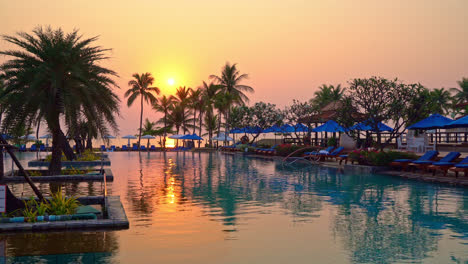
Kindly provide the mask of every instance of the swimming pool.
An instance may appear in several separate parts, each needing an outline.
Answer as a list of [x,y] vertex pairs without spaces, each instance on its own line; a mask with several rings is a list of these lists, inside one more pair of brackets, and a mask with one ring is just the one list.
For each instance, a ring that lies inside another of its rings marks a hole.
[[[85,263],[266,263],[461,263],[468,261],[468,189],[405,180],[388,176],[345,172],[330,168],[310,166],[285,167],[278,161],[215,153],[137,153],[115,152],[109,154],[115,179],[109,186],[109,193],[120,196],[130,222],[130,230],[103,232],[72,232],[0,235],[0,249],[9,261],[56,263],[74,260]],[[89,195],[100,195],[103,187],[101,183],[67,183],[64,188],[68,194]],[[26,184],[18,184],[12,188],[16,195],[31,196]],[[35,154],[25,153],[19,157],[24,161],[35,158]],[[48,184],[39,184],[40,190],[49,192]]]

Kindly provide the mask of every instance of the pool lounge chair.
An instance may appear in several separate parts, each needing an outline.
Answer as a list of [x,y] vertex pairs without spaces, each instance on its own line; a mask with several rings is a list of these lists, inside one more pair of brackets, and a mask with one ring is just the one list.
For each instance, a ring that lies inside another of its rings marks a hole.
[[115,145],[113,145],[109,148],[113,151],[117,150],[116,149]]
[[430,151],[428,151],[418,159],[417,160],[405,159],[399,159],[395,160],[392,162],[390,164],[391,167],[399,167],[403,170],[406,170],[407,166],[411,163],[415,162],[416,161],[430,161],[434,159],[439,153],[438,151],[432,150]]
[[337,148],[329,154],[320,155],[320,154],[318,155],[323,156],[324,159],[331,158],[337,158],[341,153],[344,149],[344,147],[339,147]]
[[124,151],[128,151],[128,149],[127,145],[122,145],[122,146],[121,150]]
[[153,145],[151,145],[149,149],[151,151],[156,151],[157,150],[155,146]]
[[332,151],[335,147],[333,146],[331,146],[323,150],[317,151],[308,152],[304,152],[304,156],[309,156],[321,154],[328,154],[332,152]]
[[463,172],[465,177],[467,177],[468,175],[468,157],[466,158],[460,162],[456,164],[453,167],[449,168],[449,171],[451,171],[455,172],[455,175],[458,179],[458,176],[459,172]]
[[46,151],[46,149],[44,145],[42,144],[41,143],[39,150],[42,151]]
[[100,148],[101,151],[106,151],[106,149],[105,145],[101,145]]
[[[438,161],[440,162],[434,162],[432,165],[428,166],[428,170],[433,171],[433,174],[434,176],[437,171],[441,171],[443,172],[443,176],[446,176],[448,172],[449,169],[454,168],[454,169],[457,168],[453,166],[459,165],[468,164],[468,156],[461,161],[457,163],[451,162],[444,162]],[[454,170],[456,173],[456,174],[458,173]]]
[[437,163],[442,164],[446,163],[450,163],[456,159],[460,156],[460,152],[451,152],[441,159],[442,160],[437,161],[427,160],[415,161],[407,165],[411,167],[420,169],[424,171],[427,171],[428,167],[433,164]]
[[133,145],[131,150],[134,151],[138,151],[138,146],[137,145]]
[[146,148],[143,144],[141,147],[140,145],[140,150],[145,151],[146,149]]
[[20,146],[19,151],[26,151],[27,149],[26,148],[26,144],[25,146],[24,144]]
[[33,152],[37,151],[37,147],[35,144],[30,147],[30,151],[35,151]]

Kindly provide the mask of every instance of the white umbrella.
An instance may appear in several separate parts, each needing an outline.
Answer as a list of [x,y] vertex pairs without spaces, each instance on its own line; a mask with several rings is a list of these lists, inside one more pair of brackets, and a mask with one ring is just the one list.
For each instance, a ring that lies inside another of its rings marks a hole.
[[172,135],[170,136],[169,137],[169,138],[174,139],[179,139],[184,136],[186,135]]
[[213,140],[222,141],[233,141],[233,138],[223,133],[220,133],[219,136],[217,136],[213,137]]
[[21,136],[20,139],[24,139],[29,141],[33,141],[37,139],[36,138],[34,135],[24,135],[26,136]]
[[110,135],[106,135],[104,136],[103,137],[103,138],[108,139],[114,139],[117,137]]
[[155,139],[155,137],[150,135],[145,135],[140,138],[142,139],[147,139],[148,141],[147,145],[149,146],[150,139]]
[[136,136],[132,135],[128,135],[124,136],[121,138],[128,139],[128,146],[130,146],[130,139],[136,139]]

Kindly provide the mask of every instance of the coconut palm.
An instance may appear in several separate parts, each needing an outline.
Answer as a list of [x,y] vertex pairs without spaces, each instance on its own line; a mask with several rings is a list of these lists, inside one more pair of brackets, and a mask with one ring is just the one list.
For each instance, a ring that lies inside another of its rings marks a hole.
[[170,110],[174,103],[174,100],[172,96],[170,97],[165,96],[167,95],[162,95],[154,105],[153,103],[153,109],[164,114],[162,122],[163,126],[164,137],[163,140],[163,148],[165,148],[165,144],[167,133],[166,133],[168,129],[168,120],[167,118]]
[[60,173],[62,150],[69,145],[61,128],[61,117],[63,117],[68,126],[72,123],[78,121],[77,117],[81,117],[96,123],[96,118],[109,123],[116,128],[114,116],[119,110],[118,106],[119,100],[112,90],[112,86],[117,86],[111,78],[117,74],[112,71],[97,64],[106,58],[107,49],[92,45],[98,37],[83,39],[76,30],[66,35],[61,29],[53,30],[49,27],[45,29],[39,27],[33,30],[33,34],[20,33],[16,36],[3,36],[4,40],[20,48],[21,50],[2,51],[0,53],[14,58],[0,66],[6,85],[5,90],[0,96],[6,110],[2,128],[9,130],[21,125],[29,127],[44,119],[52,136],[52,159],[49,166],[49,174],[54,175]]
[[449,91],[444,89],[445,88],[441,88],[439,89],[435,89],[430,92],[430,94],[433,104],[433,111],[431,112],[438,113],[439,113],[443,115],[448,113],[451,106],[451,102],[452,98],[450,93]]
[[141,74],[135,73],[131,76],[135,79],[129,81],[128,84],[131,88],[125,92],[125,97],[128,97],[127,101],[127,105],[130,107],[139,95],[140,97],[140,121],[138,143],[138,149],[140,149],[141,136],[142,132],[143,112],[144,102],[154,105],[157,100],[153,93],[158,94],[160,93],[160,89],[157,87],[149,87],[154,83],[154,79],[151,73],[145,73]]
[[248,96],[244,93],[248,92],[249,93],[255,92],[253,88],[249,86],[241,84],[242,81],[248,79],[248,75],[240,73],[237,68],[237,64],[230,65],[228,61],[222,68],[221,76],[211,75],[210,78],[214,79],[222,88],[225,92],[233,95],[233,103],[240,104],[244,104],[249,101]]
[[[150,122],[148,118],[146,118],[143,126],[139,132],[140,133],[143,135],[147,135],[154,136],[158,133],[158,129],[160,128],[157,128],[155,123],[154,122]],[[148,138],[147,144],[147,148],[149,148],[149,140]]]
[[192,90],[189,86],[188,88],[184,86],[183,87],[179,87],[176,91],[175,96],[173,96],[174,101],[176,101],[178,107],[177,109],[177,113],[181,115],[179,120],[182,121],[181,126],[183,133],[189,132],[188,131],[188,127],[189,125],[187,124],[188,120],[187,118],[190,114],[189,107],[188,109],[190,102],[190,95]]
[[211,148],[213,146],[212,142],[213,134],[213,130],[214,132],[217,128],[218,120],[218,116],[213,114],[213,112],[207,112],[207,113],[204,118],[204,127],[207,132],[207,133],[203,135],[208,135],[209,139],[208,141]]
[[314,97],[310,101],[316,108],[320,109],[322,108],[331,102],[338,101],[343,98],[344,93],[345,89],[341,87],[340,83],[336,86],[323,84],[323,85],[319,87],[319,90],[314,93]]

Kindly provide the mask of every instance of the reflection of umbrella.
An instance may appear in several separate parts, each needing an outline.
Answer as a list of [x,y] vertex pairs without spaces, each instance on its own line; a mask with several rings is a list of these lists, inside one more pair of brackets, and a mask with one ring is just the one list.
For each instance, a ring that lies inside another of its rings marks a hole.
[[436,150],[437,148],[437,129],[439,128],[443,128],[448,125],[454,122],[453,121],[453,120],[449,118],[443,116],[439,114],[432,114],[432,115],[406,128],[409,129],[419,129],[423,130],[436,129],[436,134],[435,136],[436,138],[434,142]]
[[46,139],[46,147],[48,147],[48,140],[52,138],[52,135],[51,134],[48,134],[44,135],[38,138],[42,139]]
[[124,136],[121,138],[128,139],[128,146],[130,146],[130,139],[136,139],[136,136],[132,135],[128,135]]
[[312,131],[315,132],[345,132],[346,130],[345,128],[339,125],[339,124],[332,120],[329,120],[324,124],[313,129]]
[[212,138],[213,140],[222,141],[233,141],[233,138],[232,138],[228,136],[223,133],[219,133],[221,134],[218,136],[216,136]]

